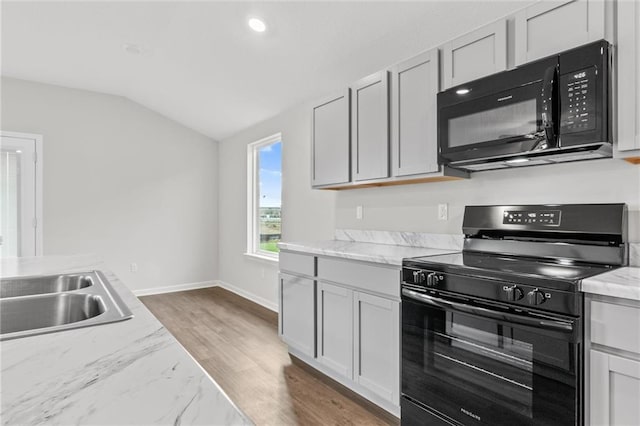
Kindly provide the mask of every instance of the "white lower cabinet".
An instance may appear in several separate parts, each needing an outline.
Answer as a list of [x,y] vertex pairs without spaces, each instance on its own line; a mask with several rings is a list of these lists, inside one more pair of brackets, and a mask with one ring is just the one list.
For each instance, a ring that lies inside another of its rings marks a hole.
[[327,256],[316,257],[308,254],[282,251],[280,255],[280,334],[289,347],[291,354],[396,416],[400,415],[400,267]]
[[590,392],[590,415],[591,425],[632,426],[640,425],[640,361],[639,361],[591,349],[590,354],[590,375],[591,379]]
[[399,404],[399,349],[400,345],[399,334],[399,303],[388,299],[358,292],[354,293],[354,378],[360,385],[383,398],[395,404]]
[[342,376],[351,379],[353,368],[353,291],[334,285],[318,282],[318,361]]
[[290,346],[311,357],[315,356],[315,281],[307,278],[280,273],[280,302],[279,323],[280,333],[284,341]]
[[633,300],[613,299],[602,296],[588,296],[586,300],[588,308],[587,360],[588,394],[586,416],[590,425],[597,426],[640,426],[640,303]]

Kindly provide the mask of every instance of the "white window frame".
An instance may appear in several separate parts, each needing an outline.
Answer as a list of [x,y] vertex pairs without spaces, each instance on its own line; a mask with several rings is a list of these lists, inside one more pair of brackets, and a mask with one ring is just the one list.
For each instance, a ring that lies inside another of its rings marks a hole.
[[0,136],[10,138],[21,140],[24,145],[31,145],[33,148],[34,156],[33,160],[35,164],[35,188],[34,215],[32,224],[35,229],[35,237],[33,253],[22,254],[25,256],[43,256],[43,135],[8,131],[0,131]]
[[259,216],[258,212],[259,202],[259,165],[258,152],[260,148],[278,142],[282,142],[281,132],[247,145],[247,250],[246,255],[263,260],[277,262],[280,254],[261,250],[260,251],[258,234],[259,232]]

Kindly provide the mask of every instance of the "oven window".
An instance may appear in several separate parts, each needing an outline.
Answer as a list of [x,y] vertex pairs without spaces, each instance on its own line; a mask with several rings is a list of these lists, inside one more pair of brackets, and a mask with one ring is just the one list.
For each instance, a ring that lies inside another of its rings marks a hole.
[[427,331],[427,339],[433,342],[433,352],[425,356],[432,357],[431,363],[432,373],[438,375],[451,386],[462,388],[481,395],[509,409],[514,410],[528,418],[532,418],[533,390],[533,344],[518,340],[514,335],[513,329],[493,323],[481,324],[470,317],[449,312],[446,315],[447,319],[444,331]]
[[448,146],[452,148],[489,141],[521,136],[527,134],[537,132],[537,98],[533,98],[466,115],[456,117],[448,120]]

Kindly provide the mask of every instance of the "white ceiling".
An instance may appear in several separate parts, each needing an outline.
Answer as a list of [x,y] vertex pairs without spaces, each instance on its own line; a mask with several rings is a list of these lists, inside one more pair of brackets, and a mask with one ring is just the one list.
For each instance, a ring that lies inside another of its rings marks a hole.
[[[2,75],[125,96],[217,140],[221,140],[251,125],[273,116],[299,103],[334,91],[355,80],[523,6],[523,1],[449,1],[412,2],[193,2],[2,2]],[[252,14],[264,18],[269,30],[262,34],[253,33],[245,23]],[[122,47],[127,43],[138,44],[147,50],[141,55],[127,54]]]

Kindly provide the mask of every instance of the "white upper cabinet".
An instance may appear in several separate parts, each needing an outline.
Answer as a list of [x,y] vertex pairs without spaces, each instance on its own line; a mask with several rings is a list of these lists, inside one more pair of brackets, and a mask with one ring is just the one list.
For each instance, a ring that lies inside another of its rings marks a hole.
[[516,13],[515,20],[515,63],[519,65],[594,41],[605,38],[605,2],[601,0],[564,0],[562,1],[543,1],[532,5]]
[[502,19],[450,41],[443,46],[443,56],[444,90],[448,88],[498,72],[507,70],[507,19]]
[[353,97],[352,112],[352,141],[353,173],[355,181],[385,178],[389,177],[389,105],[388,82],[388,71],[382,71],[359,80],[352,87]]
[[405,176],[435,172],[439,170],[437,159],[437,93],[439,89],[439,49],[433,49],[401,63],[393,67],[391,77],[392,112],[391,117],[392,171],[394,176]]
[[617,5],[617,82],[617,132],[618,151],[640,150],[640,3],[636,1],[619,1]]
[[350,105],[350,90],[348,89],[338,94],[330,97],[312,107],[312,186],[320,186],[350,182],[350,117],[349,113]]

